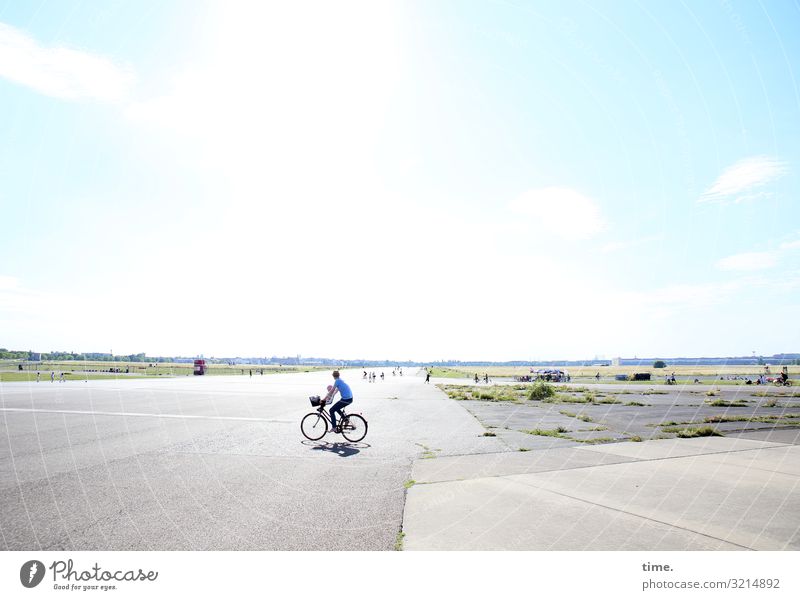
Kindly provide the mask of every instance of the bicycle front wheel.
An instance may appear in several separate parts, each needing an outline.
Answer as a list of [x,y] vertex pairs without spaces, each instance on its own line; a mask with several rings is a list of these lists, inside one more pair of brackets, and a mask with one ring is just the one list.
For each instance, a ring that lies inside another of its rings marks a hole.
[[321,439],[327,431],[327,421],[323,418],[321,414],[317,412],[313,412],[304,416],[301,422],[301,431],[306,438],[313,441]]
[[345,439],[351,442],[360,442],[367,434],[368,425],[365,419],[359,415],[355,414],[345,416],[341,425],[341,433]]

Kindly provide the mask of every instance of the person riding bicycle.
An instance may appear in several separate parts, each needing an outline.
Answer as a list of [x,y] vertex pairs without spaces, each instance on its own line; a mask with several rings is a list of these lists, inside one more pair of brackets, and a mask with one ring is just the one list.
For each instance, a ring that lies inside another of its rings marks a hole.
[[333,386],[328,386],[328,393],[324,399],[326,403],[331,401],[338,391],[341,395],[341,399],[332,406],[329,411],[332,425],[332,432],[337,433],[341,431],[337,428],[336,421],[336,415],[337,411],[342,417],[342,409],[353,403],[353,395],[349,385],[344,382],[340,377],[339,371],[335,370],[332,374],[334,382]]

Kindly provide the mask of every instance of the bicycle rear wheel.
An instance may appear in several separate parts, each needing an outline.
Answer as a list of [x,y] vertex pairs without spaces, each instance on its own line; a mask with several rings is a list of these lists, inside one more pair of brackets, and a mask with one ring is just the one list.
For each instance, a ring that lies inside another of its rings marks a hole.
[[306,438],[313,441],[321,439],[327,431],[328,425],[324,417],[319,412],[313,412],[304,416],[301,422],[301,431]]
[[366,436],[368,425],[365,419],[361,416],[357,414],[348,414],[343,419],[341,425],[341,432],[344,438],[351,442],[359,442]]

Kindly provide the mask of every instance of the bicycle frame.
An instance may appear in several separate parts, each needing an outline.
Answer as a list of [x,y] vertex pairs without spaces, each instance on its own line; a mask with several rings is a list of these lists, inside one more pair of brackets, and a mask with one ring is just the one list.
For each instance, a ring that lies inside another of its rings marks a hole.
[[[328,412],[325,409],[326,403],[316,408],[316,412],[319,413],[326,422],[328,427],[332,427],[332,422]],[[341,408],[341,416],[338,421],[337,426],[341,427],[342,422],[344,422],[348,416],[345,408]]]

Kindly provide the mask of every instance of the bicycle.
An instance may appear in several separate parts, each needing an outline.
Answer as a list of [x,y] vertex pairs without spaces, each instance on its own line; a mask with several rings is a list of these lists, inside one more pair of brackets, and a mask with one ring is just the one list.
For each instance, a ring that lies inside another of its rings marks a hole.
[[[332,425],[330,418],[324,409],[326,401],[317,396],[309,397],[312,407],[317,407],[317,411],[306,414],[301,421],[301,432],[309,440],[316,441],[322,438],[328,431]],[[343,408],[342,415],[337,426],[336,432],[341,433],[346,440],[354,443],[363,440],[367,433],[369,423],[359,414],[347,414]]]

